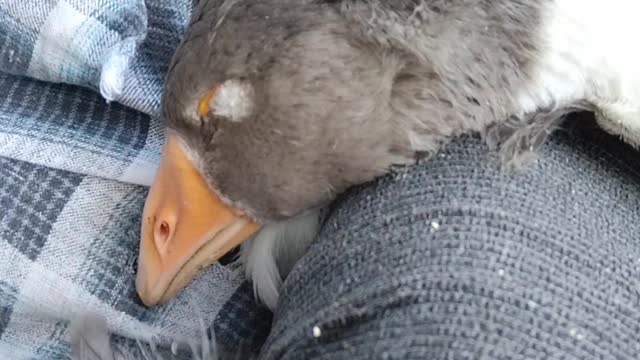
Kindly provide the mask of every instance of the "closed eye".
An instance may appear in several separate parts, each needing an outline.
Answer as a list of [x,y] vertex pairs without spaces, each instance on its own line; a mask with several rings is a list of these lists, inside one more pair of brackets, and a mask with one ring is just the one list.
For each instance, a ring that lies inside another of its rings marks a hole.
[[218,130],[219,127],[218,122],[220,120],[215,118],[216,116],[212,114],[209,114],[200,116],[199,129],[200,134],[203,138],[204,144],[209,144],[213,141],[213,137]]

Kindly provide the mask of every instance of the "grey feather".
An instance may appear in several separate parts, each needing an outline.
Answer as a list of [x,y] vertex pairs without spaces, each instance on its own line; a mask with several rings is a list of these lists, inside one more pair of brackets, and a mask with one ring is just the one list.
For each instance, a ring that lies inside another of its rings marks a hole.
[[113,352],[111,347],[110,336],[107,327],[107,323],[103,318],[95,316],[87,316],[79,319],[71,325],[71,341],[73,358],[77,360],[114,360]]
[[546,140],[554,131],[558,130],[569,114],[581,111],[588,111],[594,108],[588,104],[584,103],[575,103],[570,106],[559,107],[553,106],[522,117],[512,116],[505,121],[494,124],[481,133],[491,148],[499,150],[500,163],[507,169],[516,169],[534,160]]

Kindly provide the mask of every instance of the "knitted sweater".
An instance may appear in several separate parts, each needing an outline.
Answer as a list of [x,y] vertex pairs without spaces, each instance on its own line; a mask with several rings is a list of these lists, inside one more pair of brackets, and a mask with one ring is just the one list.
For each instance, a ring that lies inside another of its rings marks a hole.
[[270,337],[263,349],[262,359],[637,359],[640,349],[640,298],[638,288],[640,273],[640,247],[637,240],[640,232],[640,182],[637,170],[640,165],[636,153],[582,119],[551,137],[536,162],[507,175],[479,140],[467,139],[452,143],[438,156],[405,172],[399,172],[350,193],[336,205],[323,227],[321,235],[287,278]]

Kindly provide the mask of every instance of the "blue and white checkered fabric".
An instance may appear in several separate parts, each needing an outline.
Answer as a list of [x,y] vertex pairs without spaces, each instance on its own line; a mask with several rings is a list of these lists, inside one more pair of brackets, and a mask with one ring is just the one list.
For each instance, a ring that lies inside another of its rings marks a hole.
[[259,341],[268,329],[270,315],[263,309],[255,307],[252,292],[237,269],[220,264],[211,267],[169,305],[148,309],[140,303],[135,293],[134,280],[142,206],[159,159],[162,131],[157,118],[163,77],[170,58],[189,19],[192,0],[0,0],[0,359],[67,359],[70,355],[69,323],[80,316],[93,313],[106,318],[115,342],[133,349],[139,348],[134,339],[156,336],[179,342],[198,339],[203,324],[214,331],[219,341],[233,347],[242,339]]

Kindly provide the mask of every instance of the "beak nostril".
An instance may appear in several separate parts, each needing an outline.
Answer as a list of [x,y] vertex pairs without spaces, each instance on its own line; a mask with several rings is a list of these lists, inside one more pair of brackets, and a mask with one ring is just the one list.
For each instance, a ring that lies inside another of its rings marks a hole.
[[172,234],[172,230],[171,226],[168,221],[159,219],[155,225],[154,230],[154,240],[156,247],[160,254],[165,254],[167,245],[170,239]]
[[168,224],[166,221],[162,221],[159,228],[160,232],[160,236],[164,238],[168,238],[169,232],[170,234],[170,229]]

